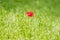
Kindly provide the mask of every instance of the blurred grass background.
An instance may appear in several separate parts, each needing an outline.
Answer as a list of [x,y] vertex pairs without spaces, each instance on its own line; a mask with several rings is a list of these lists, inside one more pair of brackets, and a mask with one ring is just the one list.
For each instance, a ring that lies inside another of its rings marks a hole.
[[[60,0],[0,0],[0,40],[60,40]],[[33,11],[34,13],[34,17],[31,18],[27,17],[26,12],[29,11]]]

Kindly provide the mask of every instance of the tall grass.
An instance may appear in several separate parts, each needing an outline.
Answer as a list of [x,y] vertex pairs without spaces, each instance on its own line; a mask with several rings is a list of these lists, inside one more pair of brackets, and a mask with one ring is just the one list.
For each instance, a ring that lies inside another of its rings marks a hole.
[[[45,0],[47,1],[43,0],[0,0],[0,40],[60,40],[60,0]],[[26,11],[27,13],[29,11],[33,11],[34,13],[34,17],[31,17],[31,18],[26,15]]]

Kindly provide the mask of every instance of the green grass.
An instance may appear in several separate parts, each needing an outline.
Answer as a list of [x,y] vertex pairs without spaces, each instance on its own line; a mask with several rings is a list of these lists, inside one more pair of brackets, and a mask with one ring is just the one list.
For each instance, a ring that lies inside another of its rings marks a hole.
[[[0,40],[60,40],[60,0],[0,0]],[[33,11],[34,13],[34,17],[31,17],[31,18],[26,15],[26,11],[27,13],[29,11]]]

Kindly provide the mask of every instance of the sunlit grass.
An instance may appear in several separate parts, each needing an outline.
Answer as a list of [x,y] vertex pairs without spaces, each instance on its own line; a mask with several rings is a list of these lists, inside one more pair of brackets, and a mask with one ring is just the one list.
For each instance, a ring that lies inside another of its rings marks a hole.
[[[33,0],[32,2],[30,1],[29,1],[25,0],[27,1],[23,0],[25,1],[22,0],[20,4],[19,2],[21,1],[17,2],[19,1],[16,2],[16,0],[15,1],[15,3],[13,0],[12,3],[13,1],[12,6],[10,3],[10,6],[6,5],[7,4],[3,5],[4,1],[2,4],[1,2],[0,11],[0,40],[60,40],[60,12],[58,10],[60,9],[56,8],[57,7],[58,7],[57,5],[54,9],[54,6],[56,4],[52,5],[51,4],[52,2],[56,2],[54,1],[47,1],[39,0],[35,1]],[[28,17],[26,14],[27,11],[33,11],[34,12],[34,16],[32,17]],[[9,2],[11,3],[11,1]],[[14,6],[15,4],[15,8]]]

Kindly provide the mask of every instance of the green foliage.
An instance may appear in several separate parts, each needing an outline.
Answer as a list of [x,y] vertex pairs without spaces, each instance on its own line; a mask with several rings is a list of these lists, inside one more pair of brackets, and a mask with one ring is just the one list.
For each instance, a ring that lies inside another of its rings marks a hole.
[[[0,0],[0,40],[60,40],[60,0]],[[28,11],[33,11],[34,13],[34,17],[29,18],[28,16],[27,18],[26,12]]]

